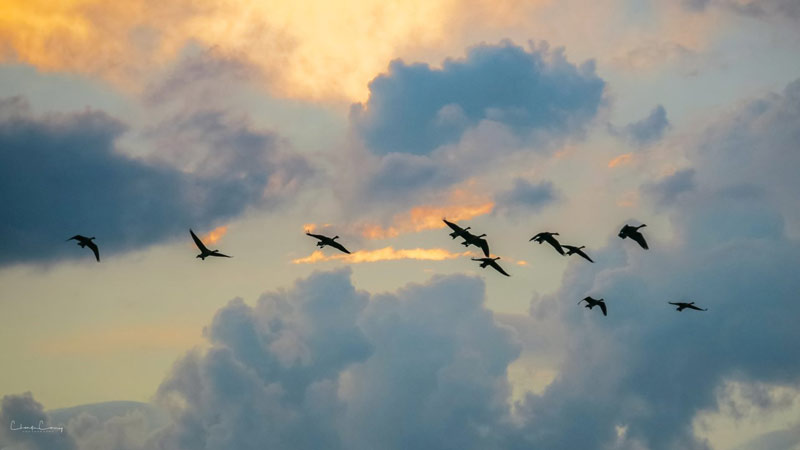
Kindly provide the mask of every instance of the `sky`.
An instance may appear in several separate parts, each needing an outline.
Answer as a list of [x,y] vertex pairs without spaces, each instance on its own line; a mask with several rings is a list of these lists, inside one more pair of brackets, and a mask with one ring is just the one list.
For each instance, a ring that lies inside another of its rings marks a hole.
[[[800,301],[800,208],[800,51],[800,3],[796,0],[468,0],[128,1],[71,0],[59,2],[0,0],[0,370],[0,450],[345,449],[800,449]],[[480,251],[450,238],[442,217],[485,236],[509,278],[472,260]],[[583,247],[594,263],[528,240],[541,231],[558,232],[561,243]],[[306,232],[335,236],[352,254],[316,247]],[[649,250],[616,235],[624,224],[641,225]],[[232,258],[200,258],[188,230]],[[95,237],[101,260],[66,239],[77,234]],[[586,296],[606,299],[608,317],[577,302]],[[676,301],[692,301],[709,311],[674,311]]]

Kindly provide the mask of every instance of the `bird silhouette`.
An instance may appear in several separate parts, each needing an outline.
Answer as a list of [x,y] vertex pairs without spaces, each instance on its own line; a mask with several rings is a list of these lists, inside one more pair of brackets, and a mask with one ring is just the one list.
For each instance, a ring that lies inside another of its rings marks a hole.
[[490,256],[490,252],[488,242],[484,238],[487,234],[482,234],[477,236],[465,231],[462,237],[465,241],[461,243],[466,247],[472,245],[481,248],[485,256],[488,257]]
[[453,240],[459,237],[464,237],[470,233],[466,233],[471,227],[462,228],[456,224],[452,222],[450,222],[443,218],[444,223],[454,231],[449,234]]
[[506,272],[502,268],[496,261],[500,259],[500,257],[491,258],[488,257],[484,258],[470,258],[474,261],[481,261],[480,267],[483,268],[490,266],[502,274],[506,276],[511,276]]
[[559,254],[564,255],[564,252],[560,244],[554,236],[559,235],[559,233],[545,232],[540,232],[531,238],[529,241],[535,241],[541,244],[545,242],[549,243]]
[[334,241],[340,237],[338,235],[332,238],[322,235],[314,234],[306,232],[307,235],[318,239],[316,245],[323,249],[326,245],[337,249],[345,253],[350,254],[350,252],[343,246],[337,242]]
[[225,257],[229,258],[232,257],[221,253],[217,250],[209,250],[190,228],[190,233],[193,240],[201,252],[201,253],[195,257],[203,260],[207,257],[211,256],[218,257]]
[[644,249],[649,249],[648,245],[643,235],[638,230],[643,227],[647,226],[644,224],[634,227],[626,224],[620,231],[618,235],[621,239],[630,238],[635,241]]
[[578,302],[578,304],[585,301],[588,304],[584,307],[591,309],[595,306],[599,306],[604,316],[607,316],[607,310],[606,305],[603,299],[595,299],[589,296],[588,296]]
[[687,302],[689,303],[683,302],[668,302],[668,303],[679,307],[676,308],[677,311],[681,311],[685,309],[691,309],[701,311],[707,311],[707,309],[703,309],[698,307],[694,305],[694,302]]
[[586,247],[584,246],[577,247],[569,245],[560,245],[565,249],[567,249],[567,256],[571,255],[576,254],[593,263],[594,261],[584,252],[581,250]]
[[89,247],[93,252],[98,263],[100,260],[99,254],[99,250],[96,244],[92,241],[96,237],[87,237],[80,235],[76,235],[66,240],[76,240],[78,245],[82,248]]

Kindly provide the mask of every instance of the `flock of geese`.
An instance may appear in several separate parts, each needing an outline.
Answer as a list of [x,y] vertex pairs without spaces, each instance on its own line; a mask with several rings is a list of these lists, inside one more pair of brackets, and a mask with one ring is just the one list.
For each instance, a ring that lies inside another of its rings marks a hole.
[[[466,247],[473,246],[480,248],[485,256],[481,258],[470,258],[474,261],[479,262],[481,268],[491,267],[503,275],[510,276],[498,263],[499,257],[490,258],[490,250],[485,234],[476,235],[470,232],[471,227],[462,228],[456,223],[443,219],[444,223],[453,231],[449,234],[452,239],[459,238],[463,239],[462,245]],[[564,256],[577,255],[590,262],[595,263],[583,250],[586,246],[575,246],[562,244],[555,238],[560,234],[555,232],[541,232],[529,239],[540,244],[547,243],[554,248],[557,253]],[[644,250],[650,249],[643,235],[639,230],[647,225],[632,226],[625,224],[617,235],[623,239],[629,238],[636,242]],[[316,246],[321,249],[328,246],[347,254],[352,253],[337,241],[339,236],[330,237],[323,235],[306,232],[306,235],[317,239]],[[217,250],[209,250],[199,237],[190,229],[190,235],[201,253],[195,257],[204,260],[208,257],[221,257],[230,258],[231,256],[222,253]],[[96,237],[88,237],[80,235],[76,235],[66,240],[75,240],[81,248],[87,247],[92,250],[97,261],[100,262],[99,248],[93,241]],[[597,299],[587,296],[579,301],[578,304],[585,302],[585,307],[591,310],[597,305],[600,309],[603,315],[607,317],[607,307],[604,298]],[[702,311],[708,310],[695,306],[694,302],[668,302],[669,304],[677,306],[676,311],[687,309]]]

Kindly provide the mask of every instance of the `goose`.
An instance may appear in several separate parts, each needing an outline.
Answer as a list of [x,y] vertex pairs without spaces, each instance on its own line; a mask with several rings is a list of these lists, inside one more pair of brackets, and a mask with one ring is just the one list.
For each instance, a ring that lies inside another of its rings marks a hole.
[[207,257],[211,256],[218,257],[225,257],[229,258],[232,257],[221,253],[217,250],[209,250],[190,228],[190,233],[193,240],[201,252],[201,253],[195,257],[203,260]]
[[701,311],[707,311],[707,309],[703,309],[698,307],[694,305],[694,302],[678,302],[672,303],[674,302],[668,302],[668,303],[679,307],[676,308],[677,311],[681,311],[684,309],[691,309]]
[[603,299],[595,299],[590,296],[588,296],[578,302],[578,304],[585,301],[588,304],[584,307],[591,309],[595,306],[599,306],[604,316],[607,316],[607,310],[606,305]]
[[594,262],[586,253],[581,250],[586,247],[584,246],[577,247],[569,245],[562,245],[563,248],[567,250],[566,256],[576,254],[582,257],[592,263]]
[[648,245],[643,235],[638,230],[643,227],[647,226],[644,224],[635,227],[626,224],[620,231],[618,235],[621,239],[630,238],[637,242],[643,249],[649,249]]
[[98,263],[100,260],[99,254],[99,250],[96,244],[92,241],[96,237],[87,237],[80,235],[76,235],[66,240],[77,240],[77,245],[82,248],[89,247],[93,252]]
[[314,234],[306,232],[306,235],[316,238],[319,241],[315,244],[321,248],[327,245],[335,248],[345,253],[350,254],[350,252],[343,246],[337,242],[334,241],[340,237],[338,235],[332,238],[322,235]]
[[502,268],[496,261],[500,259],[500,257],[491,258],[488,257],[484,258],[470,258],[474,261],[481,261],[480,267],[483,268],[490,266],[502,274],[506,276],[511,276],[506,272]]
[[462,228],[456,224],[452,222],[450,222],[443,218],[444,223],[454,231],[449,234],[453,240],[460,236],[464,237],[470,233],[466,233],[471,227]]
[[559,233],[545,232],[540,232],[530,239],[529,241],[535,241],[541,244],[545,242],[549,243],[559,254],[564,255],[564,252],[560,244],[554,236],[559,235]]
[[490,252],[488,242],[484,238],[487,234],[483,234],[476,236],[466,231],[465,230],[465,235],[461,237],[465,240],[461,243],[466,247],[472,245],[481,248],[485,256],[488,257],[490,256]]

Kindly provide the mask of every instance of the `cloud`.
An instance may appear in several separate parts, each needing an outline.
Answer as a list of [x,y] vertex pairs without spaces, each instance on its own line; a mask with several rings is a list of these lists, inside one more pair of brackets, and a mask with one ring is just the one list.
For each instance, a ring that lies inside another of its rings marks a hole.
[[516,178],[511,189],[497,193],[495,199],[497,206],[496,211],[506,214],[514,214],[520,212],[535,212],[550,204],[554,203],[559,197],[558,193],[551,182],[547,181],[543,181],[537,184],[533,184],[528,181],[521,178]]
[[642,186],[642,190],[652,198],[653,198],[658,206],[668,205],[674,202],[679,195],[693,190],[695,186],[694,178],[695,174],[695,169],[683,169],[652,183],[647,183]]
[[668,129],[670,125],[665,108],[661,105],[657,105],[646,117],[638,121],[632,122],[622,128],[618,128],[611,126],[608,127],[612,134],[625,138],[633,144],[639,147],[644,147],[660,140]]
[[[613,236],[606,247],[595,252],[595,266],[570,264],[560,290],[531,304],[531,314],[544,309],[555,311],[568,335],[565,360],[555,381],[540,395],[529,394],[518,406],[525,431],[513,444],[522,448],[587,448],[710,449],[710,443],[695,433],[694,422],[698,415],[726,407],[717,394],[730,383],[759,384],[795,389],[800,381],[800,361],[780,349],[800,338],[800,330],[789,319],[800,314],[800,306],[795,298],[800,285],[795,273],[800,264],[800,244],[785,234],[781,192],[767,189],[774,183],[785,182],[797,186],[796,180],[776,179],[776,172],[745,165],[747,178],[729,170],[743,160],[771,157],[776,168],[793,164],[796,152],[785,151],[788,137],[797,135],[788,125],[798,110],[793,82],[782,95],[773,95],[744,104],[729,116],[716,121],[690,144],[687,155],[691,167],[645,189],[670,200],[663,205],[675,232],[672,240],[660,239],[664,233],[653,227],[644,230],[652,249],[646,252],[622,244]],[[586,295],[606,298],[609,310],[607,319],[573,304]],[[709,311],[695,314],[678,313],[665,302],[683,299],[694,301]],[[754,391],[749,396],[765,410],[780,410],[785,406]],[[676,195],[686,191],[691,185],[692,195]]]
[[[70,435],[62,430],[37,431],[41,428],[58,427],[63,429],[63,424],[55,424],[50,421],[41,404],[35,400],[30,392],[19,395],[3,395],[0,411],[0,421],[3,425],[0,429],[0,448],[7,448],[25,450],[72,450],[78,448]],[[20,430],[19,427],[32,427],[38,429],[33,431]]]
[[66,256],[84,257],[63,241],[74,234],[96,235],[102,256],[145,246],[182,234],[190,227],[201,230],[219,221],[235,217],[250,207],[272,207],[293,193],[312,171],[304,159],[283,150],[273,135],[254,130],[244,123],[228,120],[224,113],[198,113],[183,121],[170,124],[170,134],[181,142],[204,141],[205,146],[192,147],[190,152],[177,152],[169,161],[136,159],[121,153],[116,143],[127,129],[123,123],[99,111],[91,111],[33,116],[22,99],[0,100],[0,198],[8,213],[0,225],[0,245],[4,248],[0,264],[38,262]]
[[741,15],[759,18],[779,18],[792,20],[796,20],[800,19],[800,4],[795,0],[687,0],[683,0],[682,5],[688,10],[696,12],[701,12],[707,10],[709,6],[714,6],[723,8]]
[[759,190],[765,197],[765,201],[771,203],[782,215],[793,233],[800,231],[800,211],[792,205],[800,195],[800,183],[796,183],[796,172],[794,168],[800,166],[800,152],[796,151],[800,136],[800,127],[796,127],[800,119],[800,80],[795,80],[787,85],[782,92],[769,94],[749,101],[731,110],[703,131],[696,145],[692,147],[691,156],[704,170],[703,178],[713,179],[718,186],[728,188],[731,196],[752,195]]
[[218,312],[207,332],[212,347],[204,354],[193,352],[178,362],[159,390],[160,401],[171,409],[172,422],[155,440],[162,448],[207,448],[254,449],[266,446],[280,448],[434,448],[485,448],[497,439],[491,431],[507,407],[504,400],[509,392],[504,369],[520,352],[509,331],[496,325],[490,312],[483,307],[483,286],[479,279],[461,276],[438,277],[423,285],[411,285],[395,293],[371,297],[354,289],[349,280],[349,271],[318,273],[296,283],[291,290],[264,294],[253,308],[237,298]]
[[179,0],[166,3],[155,0],[132,0],[119,5],[96,0],[66,0],[56,4],[22,1],[6,2],[0,28],[0,61],[24,62],[46,71],[67,71],[97,76],[137,91],[155,68],[166,66],[188,46],[211,47],[218,53],[252,68],[257,80],[267,86],[275,96],[320,100],[361,100],[366,97],[366,83],[392,59],[400,55],[424,54],[431,44],[440,46],[461,40],[477,27],[487,29],[520,22],[532,6],[547,2],[507,0],[496,2],[477,0],[455,3],[445,0],[411,0],[398,4],[388,4],[381,0],[353,0],[344,5],[318,0],[301,0],[291,3],[278,0]]
[[445,144],[457,142],[465,129],[485,119],[503,123],[519,135],[526,135],[534,131],[544,131],[557,135],[567,135],[582,129],[603,103],[604,81],[595,75],[592,61],[577,66],[567,61],[562,49],[549,50],[546,45],[528,51],[509,42],[498,45],[481,45],[468,49],[466,58],[459,60],[446,60],[441,69],[434,69],[425,64],[407,64],[399,60],[391,62],[388,73],[375,78],[370,84],[370,96],[366,104],[356,104],[351,111],[351,120],[372,151],[379,154],[398,152],[424,155]]
[[307,257],[291,260],[295,264],[304,264],[321,262],[334,260],[349,263],[358,263],[399,260],[406,259],[439,261],[474,255],[474,253],[467,251],[460,253],[453,253],[444,249],[436,248],[395,249],[389,246],[380,249],[372,250],[360,250],[349,254],[337,254],[327,255],[321,251],[317,250]]

